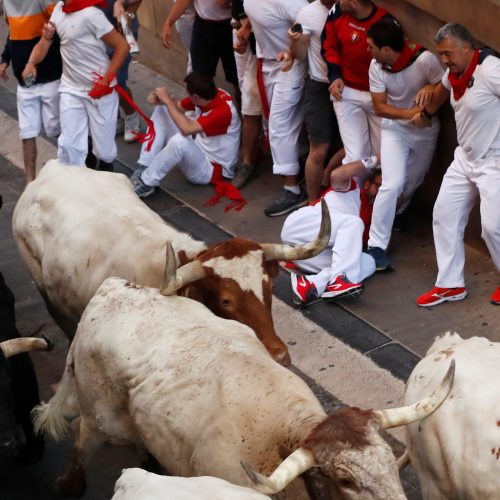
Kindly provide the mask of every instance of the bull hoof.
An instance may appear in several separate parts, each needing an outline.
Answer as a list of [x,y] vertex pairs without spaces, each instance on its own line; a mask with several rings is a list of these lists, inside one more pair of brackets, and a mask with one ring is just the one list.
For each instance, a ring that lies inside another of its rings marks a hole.
[[286,367],[290,366],[291,364],[291,359],[290,355],[288,351],[285,351],[273,356],[276,361],[280,364]]
[[85,473],[82,471],[70,471],[57,479],[55,484],[55,488],[58,494],[64,497],[78,498],[84,495],[86,491],[86,484]]

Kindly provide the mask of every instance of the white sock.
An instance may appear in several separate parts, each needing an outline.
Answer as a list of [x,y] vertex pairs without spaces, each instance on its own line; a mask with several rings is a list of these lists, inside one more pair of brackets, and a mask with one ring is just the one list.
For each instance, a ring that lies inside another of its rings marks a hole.
[[290,191],[295,194],[298,195],[301,193],[301,190],[299,186],[297,185],[293,186],[283,185],[284,189]]

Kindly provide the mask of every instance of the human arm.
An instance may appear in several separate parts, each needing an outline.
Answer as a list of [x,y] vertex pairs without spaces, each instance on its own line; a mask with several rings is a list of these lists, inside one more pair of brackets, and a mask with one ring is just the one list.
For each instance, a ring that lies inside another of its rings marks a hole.
[[276,60],[283,63],[281,67],[281,71],[286,72],[288,72],[292,67],[294,62],[294,58],[290,52],[288,51],[282,51],[284,52],[279,52],[276,57]]
[[31,74],[36,81],[37,72],[36,65],[43,61],[47,54],[49,50],[53,40],[42,36],[38,42],[33,48],[28,61],[22,73],[23,81]]
[[415,115],[415,114],[420,112],[422,108],[418,105],[411,108],[398,108],[387,103],[387,91],[383,92],[371,92],[373,108],[376,115],[384,118],[397,119],[404,119],[411,120]]
[[126,59],[130,49],[129,45],[122,35],[114,28],[108,33],[100,38],[101,40],[114,49],[113,55],[108,66],[107,70],[102,79],[105,83],[110,83]]
[[175,23],[182,15],[187,9],[190,4],[191,0],[176,0],[171,9],[164,23],[162,31],[162,39],[163,45],[167,48],[171,48],[172,27]]
[[420,128],[426,127],[432,125],[432,117],[436,114],[439,109],[449,98],[450,93],[440,81],[434,88],[431,100],[422,110],[414,115],[411,119],[412,124]]
[[305,60],[307,59],[310,36],[309,34],[306,34],[301,31],[293,31],[291,27],[288,31],[288,35],[290,39],[290,44],[289,51],[294,59]]
[[235,51],[241,54],[245,52],[249,42],[249,40],[252,30],[251,22],[249,18],[245,18],[241,20],[241,27],[236,31],[237,43],[235,47],[234,46]]
[[197,133],[203,132],[203,128],[198,121],[187,118],[181,110],[181,106],[170,95],[167,87],[158,87],[154,92],[158,104],[162,104],[166,105],[172,119],[179,129],[182,135],[185,136],[191,135]]
[[341,47],[336,30],[336,23],[340,15],[339,9],[334,9],[328,16],[321,38],[322,42],[321,50],[321,54],[327,65],[328,77],[330,83],[329,90],[330,94],[337,100],[341,100],[344,87],[344,83],[342,77],[341,58]]
[[11,58],[10,53],[10,39],[8,34],[4,48],[0,57],[0,79],[5,80],[9,79],[8,78],[6,71],[10,63]]
[[343,165],[332,171],[330,179],[332,187],[341,191],[348,189],[352,178],[357,176],[366,174],[366,170],[373,170],[378,167],[379,159],[377,156],[372,156],[362,160],[351,162]]

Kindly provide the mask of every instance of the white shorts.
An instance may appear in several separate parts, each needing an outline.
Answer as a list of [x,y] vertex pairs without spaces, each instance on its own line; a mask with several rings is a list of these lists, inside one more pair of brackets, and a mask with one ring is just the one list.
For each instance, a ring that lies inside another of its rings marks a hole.
[[49,137],[57,136],[60,132],[59,111],[59,90],[60,80],[34,85],[30,87],[17,86],[17,103],[20,134],[21,139],[27,139],[34,138],[40,135],[42,128],[42,123],[46,135]]

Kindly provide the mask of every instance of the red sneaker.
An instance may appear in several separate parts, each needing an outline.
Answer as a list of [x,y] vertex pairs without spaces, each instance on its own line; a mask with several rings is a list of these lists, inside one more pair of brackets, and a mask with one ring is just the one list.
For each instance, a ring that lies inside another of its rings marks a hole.
[[306,276],[302,275],[291,274],[292,300],[295,305],[300,306],[304,305],[309,302],[313,300],[318,298],[318,294],[315,285],[306,278]]
[[458,301],[464,299],[467,295],[465,288],[461,287],[451,288],[447,288],[433,287],[433,289],[417,298],[416,302],[418,306],[424,307],[428,307],[437,305],[443,302],[450,301]]
[[499,286],[492,295],[490,301],[491,299],[491,303],[495,305],[500,305],[500,286]]
[[326,287],[324,293],[320,296],[325,299],[330,299],[344,297],[356,297],[360,296],[364,292],[364,288],[363,284],[355,284],[349,281],[344,272],[344,274],[338,276],[333,282],[329,282]]

